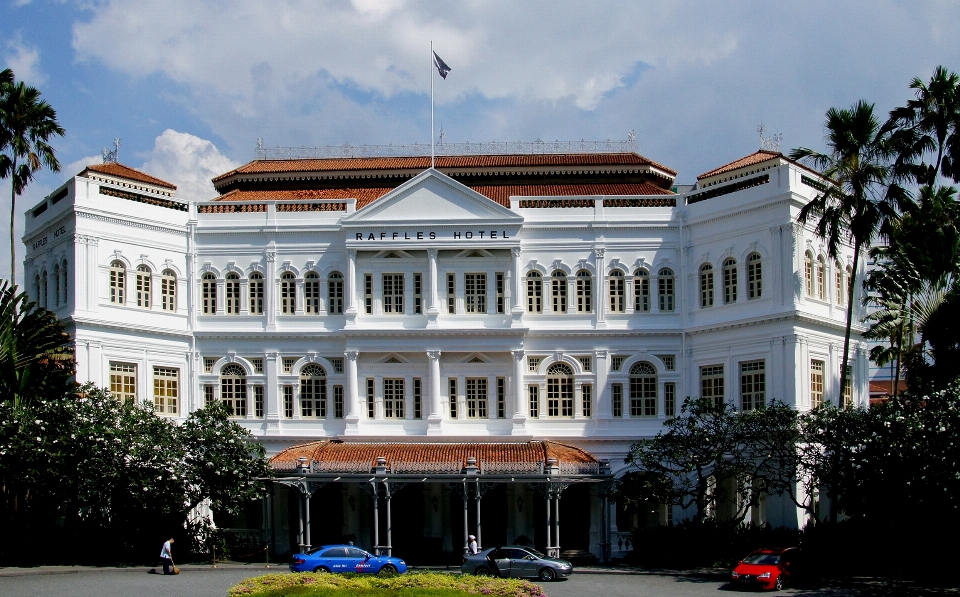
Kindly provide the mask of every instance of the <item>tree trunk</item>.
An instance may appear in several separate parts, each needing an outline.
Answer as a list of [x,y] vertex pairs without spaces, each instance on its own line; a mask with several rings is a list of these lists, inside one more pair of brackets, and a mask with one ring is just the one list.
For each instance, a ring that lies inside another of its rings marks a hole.
[[10,281],[11,285],[16,285],[16,267],[15,244],[15,218],[16,210],[15,206],[16,192],[16,186],[15,182],[16,176],[17,159],[16,152],[10,152],[13,153],[11,176],[11,204],[10,227],[10,257],[11,261],[10,276]]
[[[848,285],[848,299],[844,341],[842,366],[840,370],[840,380],[837,406],[840,408],[843,406],[843,396],[846,377],[846,369],[848,365],[850,340],[852,324],[855,290],[856,284],[861,245],[861,241],[857,239],[854,246],[854,252],[851,281]],[[851,394],[853,380],[851,374]]]

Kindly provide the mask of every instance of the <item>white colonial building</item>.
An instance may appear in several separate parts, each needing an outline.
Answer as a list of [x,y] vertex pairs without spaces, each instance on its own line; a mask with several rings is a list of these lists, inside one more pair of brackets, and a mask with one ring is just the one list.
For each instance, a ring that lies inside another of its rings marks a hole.
[[[631,442],[655,435],[687,396],[704,396],[748,409],[775,398],[804,410],[839,395],[846,288],[852,282],[852,253],[832,262],[811,227],[797,224],[797,212],[824,185],[820,176],[774,152],[760,151],[701,176],[693,187],[673,187],[675,172],[633,152],[440,156],[433,168],[425,157],[260,159],[214,179],[219,196],[203,202],[180,202],[173,185],[117,163],[91,165],[27,212],[25,275],[33,297],[66,321],[76,340],[78,379],[102,385],[123,398],[152,401],[160,415],[181,418],[210,401],[221,400],[266,448],[287,485],[276,485],[256,525],[276,551],[348,538],[416,560],[414,554],[458,553],[466,532],[477,532],[488,545],[526,539],[543,548],[617,557],[629,545],[604,494],[605,482],[623,472]],[[859,405],[868,401],[866,348],[855,329],[846,399]],[[803,524],[795,506],[769,498],[753,517],[777,526]]]

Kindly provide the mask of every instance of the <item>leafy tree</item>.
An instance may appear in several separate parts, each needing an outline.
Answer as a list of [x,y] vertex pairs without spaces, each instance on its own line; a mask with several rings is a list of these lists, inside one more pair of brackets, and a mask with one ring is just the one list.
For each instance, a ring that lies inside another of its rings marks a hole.
[[55,172],[60,172],[60,165],[50,141],[53,136],[63,136],[65,132],[56,119],[56,111],[44,100],[40,99],[40,93],[37,89],[22,82],[15,82],[12,71],[6,69],[0,76],[0,178],[11,177],[10,251],[11,267],[10,280],[16,280],[15,233],[16,199],[33,179],[35,173],[45,166]]
[[666,422],[667,431],[634,444],[627,459],[642,473],[617,489],[630,500],[660,502],[687,508],[695,506],[694,521],[701,522],[717,517],[721,510],[727,512],[727,521],[739,525],[764,494],[780,494],[786,491],[796,477],[796,413],[789,407],[777,401],[755,411],[740,412],[731,404],[716,405],[709,399],[687,400],[682,405],[680,415]]
[[0,281],[0,402],[11,401],[17,409],[22,408],[35,399],[58,398],[71,391],[74,365],[70,336],[66,333],[63,323],[48,310],[41,308],[24,293],[17,293],[17,286],[11,286],[5,281]]
[[[877,235],[889,236],[892,224],[904,210],[912,205],[909,195],[896,182],[891,164],[895,155],[894,146],[874,115],[874,106],[861,100],[848,109],[830,108],[826,114],[827,143],[830,153],[823,153],[807,148],[796,148],[791,153],[792,159],[808,162],[832,182],[799,211],[798,220],[803,223],[816,218],[815,233],[826,241],[828,254],[835,259],[839,257],[841,243],[850,243],[853,248],[853,271],[856,276],[862,251],[871,244]],[[841,373],[847,370],[853,313],[855,285],[849,284]],[[842,396],[838,395],[836,405],[842,404]],[[843,384],[837,384],[841,394]]]

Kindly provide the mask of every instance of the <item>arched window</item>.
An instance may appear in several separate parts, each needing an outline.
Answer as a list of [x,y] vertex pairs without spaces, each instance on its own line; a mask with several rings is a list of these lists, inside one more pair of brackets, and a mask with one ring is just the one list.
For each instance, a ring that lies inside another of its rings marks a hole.
[[625,312],[625,277],[622,271],[615,269],[610,272],[609,277],[609,300],[610,312],[619,313]]
[[110,291],[110,303],[124,304],[125,300],[125,269],[124,264],[118,260],[110,263],[110,277],[109,281]]
[[650,309],[650,283],[648,271],[641,269],[637,269],[634,273],[634,308],[636,312],[648,312]]
[[217,282],[215,274],[208,272],[202,276],[201,285],[202,283],[202,310],[203,314],[216,314],[217,292]]
[[61,299],[61,295],[60,286],[61,282],[60,273],[60,269],[59,264],[54,264],[53,272],[54,282],[54,305],[59,306]]
[[826,278],[826,265],[824,257],[820,255],[817,260],[816,275],[817,293],[817,297],[821,299],[826,299],[826,286],[825,282]]
[[724,304],[736,303],[738,296],[738,279],[737,264],[736,260],[732,258],[728,258],[723,263],[724,289]]
[[542,277],[540,273],[536,271],[532,271],[527,274],[527,292],[528,312],[533,313],[542,313],[542,294],[543,290]]
[[567,309],[567,278],[566,273],[561,270],[553,271],[551,283],[552,291],[552,310],[556,313],[566,313]]
[[547,370],[547,415],[551,417],[572,417],[574,413],[574,373],[571,367],[564,363],[553,363]]
[[326,372],[320,365],[311,364],[301,368],[300,379],[300,402],[301,418],[319,418],[326,417],[327,392],[326,387]]
[[344,284],[342,274],[338,272],[332,272],[328,278],[328,313],[333,314],[342,314],[344,311]]
[[812,297],[814,296],[814,259],[811,252],[807,251],[805,254],[805,265],[804,272],[806,295]]
[[63,259],[63,264],[60,268],[60,277],[61,279],[60,286],[63,290],[63,304],[66,305],[69,300],[70,293],[67,289],[67,260]]
[[630,368],[630,413],[632,417],[657,416],[657,377],[655,367],[650,362],[638,362]]
[[151,307],[151,283],[152,273],[149,267],[145,265],[138,265],[136,271],[136,296],[137,306],[148,309]]
[[747,258],[748,294],[748,299],[751,300],[762,297],[762,273],[761,258],[759,254],[755,253],[751,253]]
[[713,306],[714,302],[714,281],[713,268],[711,264],[703,264],[700,269],[700,300],[701,308],[707,308]]
[[844,305],[846,297],[844,291],[844,283],[845,271],[840,261],[836,261],[834,265],[835,271],[835,288],[836,296],[835,298],[837,305]]
[[225,310],[227,314],[239,314],[240,310],[240,276],[235,272],[230,272],[225,277]]
[[249,304],[249,312],[252,314],[263,314],[264,310],[264,277],[258,272],[250,273],[248,286],[250,306]]
[[234,363],[224,366],[221,372],[220,381],[221,393],[220,397],[221,401],[229,407],[234,417],[245,417],[247,412],[246,372],[240,365]]
[[675,305],[674,274],[672,270],[668,268],[662,268],[658,273],[658,287],[659,309],[662,312],[670,312],[674,311]]
[[285,272],[280,279],[280,297],[281,313],[286,314],[295,314],[296,292],[296,282],[295,275],[290,272]]
[[576,275],[577,308],[578,312],[588,313],[592,311],[592,277],[589,271],[585,270],[579,270]]
[[34,299],[39,306],[40,300],[40,276],[38,272],[35,276],[33,287],[33,293]]
[[41,274],[41,288],[42,304],[44,308],[49,308],[48,281],[48,274],[46,270],[43,270]]
[[308,272],[305,276],[304,290],[305,300],[305,312],[309,314],[319,314],[320,310],[320,282],[319,275],[315,272]]
[[161,297],[162,309],[166,311],[176,311],[177,307],[176,294],[176,290],[177,280],[175,272],[169,269],[165,269],[161,275]]

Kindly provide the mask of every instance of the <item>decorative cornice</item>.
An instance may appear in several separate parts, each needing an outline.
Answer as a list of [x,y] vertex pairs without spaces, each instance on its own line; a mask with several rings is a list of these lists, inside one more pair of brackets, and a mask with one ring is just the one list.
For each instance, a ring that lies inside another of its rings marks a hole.
[[174,234],[185,237],[187,233],[185,229],[181,228],[159,226],[125,219],[105,216],[77,210],[75,213],[80,218],[89,219],[106,223],[165,233]]

